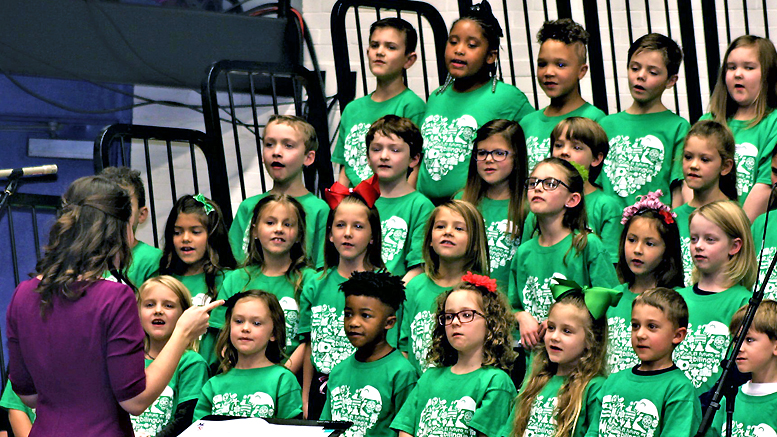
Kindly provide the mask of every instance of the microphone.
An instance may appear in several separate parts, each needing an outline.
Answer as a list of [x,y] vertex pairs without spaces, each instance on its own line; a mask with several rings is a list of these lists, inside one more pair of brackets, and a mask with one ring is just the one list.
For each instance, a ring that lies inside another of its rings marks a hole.
[[56,164],[52,164],[50,165],[46,165],[31,167],[25,167],[13,169],[4,169],[0,170],[0,178],[28,177],[57,174],[58,168]]

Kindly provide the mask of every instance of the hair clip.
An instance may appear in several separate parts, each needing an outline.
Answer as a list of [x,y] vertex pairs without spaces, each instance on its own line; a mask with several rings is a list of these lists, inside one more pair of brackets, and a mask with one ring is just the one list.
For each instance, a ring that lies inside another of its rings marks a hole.
[[203,194],[199,193],[197,195],[193,196],[194,199],[202,204],[206,215],[208,215],[216,209],[209,203],[209,202],[205,197]]
[[585,167],[578,163],[574,161],[570,160],[571,161],[568,161],[579,173],[583,180],[585,182],[589,180],[589,171]]
[[557,301],[569,293],[578,292],[584,296],[584,301],[587,308],[594,320],[598,320],[605,315],[608,308],[617,304],[620,300],[623,293],[617,290],[601,287],[590,287],[582,286],[571,280],[554,277],[553,280],[557,283],[550,286],[551,292],[555,300]]
[[664,194],[660,189],[642,196],[638,196],[634,205],[624,208],[621,224],[625,224],[635,215],[646,210],[656,210],[663,218],[664,223],[668,225],[674,223],[677,216],[674,212],[672,212],[670,207],[660,201],[660,197]]
[[373,175],[370,179],[365,180],[361,182],[354,188],[348,188],[336,181],[332,187],[324,190],[324,199],[333,211],[339,205],[344,198],[352,194],[358,194],[365,202],[369,208],[373,208],[376,201],[380,196],[379,181],[377,175]]
[[462,276],[461,280],[477,287],[483,287],[488,291],[492,293],[497,293],[497,284],[496,280],[484,275],[473,274],[470,270],[464,275]]

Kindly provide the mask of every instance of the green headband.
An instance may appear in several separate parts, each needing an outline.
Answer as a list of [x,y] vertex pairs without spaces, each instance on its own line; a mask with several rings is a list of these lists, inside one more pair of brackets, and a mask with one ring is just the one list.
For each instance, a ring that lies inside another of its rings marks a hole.
[[573,281],[559,278],[553,278],[557,283],[550,286],[551,292],[556,302],[565,295],[572,292],[579,292],[583,294],[585,304],[595,321],[603,317],[609,307],[614,306],[619,302],[622,296],[622,292],[607,288],[601,287],[582,287]]
[[199,193],[197,195],[193,196],[194,199],[203,205],[204,211],[206,215],[208,215],[212,212],[214,211],[214,207],[210,204],[203,194]]

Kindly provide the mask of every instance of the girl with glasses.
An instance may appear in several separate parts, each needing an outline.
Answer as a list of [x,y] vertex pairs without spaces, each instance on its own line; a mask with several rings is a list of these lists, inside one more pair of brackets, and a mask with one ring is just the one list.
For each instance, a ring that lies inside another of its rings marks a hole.
[[506,293],[509,276],[510,261],[514,256],[520,243],[525,214],[524,199],[526,194],[524,185],[527,174],[526,163],[526,146],[523,131],[517,122],[498,118],[487,123],[478,130],[474,142],[467,180],[464,190],[455,197],[476,205],[484,218],[486,230],[491,277],[497,280],[499,290]]
[[612,262],[601,240],[588,230],[584,194],[584,181],[574,164],[553,156],[540,162],[526,182],[530,210],[536,217],[535,235],[520,246],[512,262],[508,293],[512,307],[517,310],[515,317],[519,325],[522,346],[528,350],[540,342],[545,331],[548,312],[553,300],[550,289],[554,278],[569,279],[586,286],[592,285],[614,287],[619,284]]
[[461,282],[437,298],[433,332],[433,341],[428,360],[433,366],[426,371],[390,426],[399,432],[399,437],[438,435],[478,435],[495,436],[508,419],[516,389],[507,372],[514,358],[511,332],[514,325],[505,296],[498,292],[495,279],[469,273],[461,277]]

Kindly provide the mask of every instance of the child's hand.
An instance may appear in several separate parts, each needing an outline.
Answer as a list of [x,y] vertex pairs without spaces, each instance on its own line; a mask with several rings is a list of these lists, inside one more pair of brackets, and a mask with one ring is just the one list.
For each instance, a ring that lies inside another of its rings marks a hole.
[[521,339],[521,343],[524,348],[528,350],[533,348],[535,345],[541,341],[544,330],[543,326],[529,313],[525,311],[522,311],[515,314],[516,319],[518,322]]
[[195,340],[205,333],[209,325],[209,312],[213,309],[224,304],[225,300],[218,300],[203,306],[193,306],[184,311],[178,320],[175,329],[191,341]]

